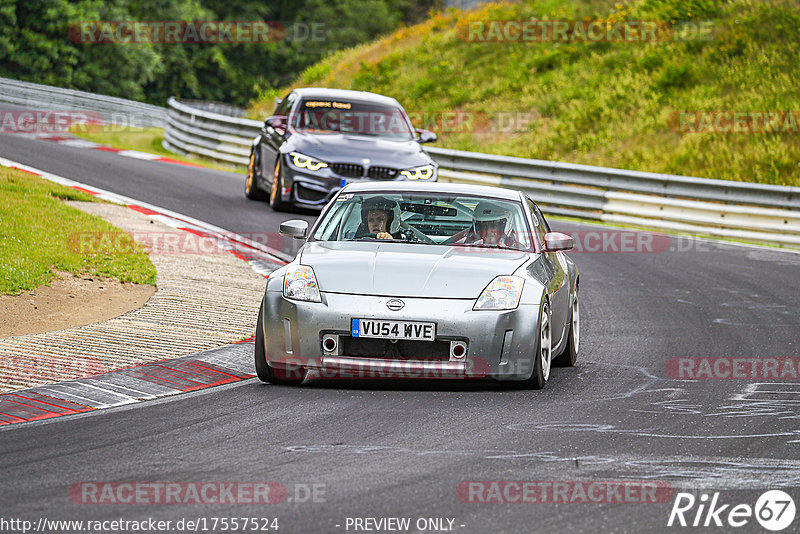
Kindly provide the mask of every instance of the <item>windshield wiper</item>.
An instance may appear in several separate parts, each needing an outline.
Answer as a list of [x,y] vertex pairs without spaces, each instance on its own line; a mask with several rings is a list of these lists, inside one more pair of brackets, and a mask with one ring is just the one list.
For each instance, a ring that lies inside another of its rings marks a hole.
[[399,239],[380,239],[376,237],[368,236],[362,236],[360,237],[354,238],[350,241],[366,241],[389,242],[406,242],[405,240]]
[[421,244],[430,245],[439,245],[436,243],[430,243],[423,241],[417,241],[402,239],[379,239],[375,237],[367,236],[363,236],[349,240],[342,240],[345,241],[369,241],[393,243]]
[[457,243],[453,243],[448,245],[451,246],[472,247],[479,248],[494,249],[508,251],[526,251],[523,249],[512,247],[502,247],[497,245],[477,244]]

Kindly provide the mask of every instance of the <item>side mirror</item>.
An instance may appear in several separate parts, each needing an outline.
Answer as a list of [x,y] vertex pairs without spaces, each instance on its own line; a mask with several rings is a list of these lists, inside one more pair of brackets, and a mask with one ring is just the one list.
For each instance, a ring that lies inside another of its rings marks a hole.
[[286,221],[280,224],[279,228],[279,232],[281,236],[297,239],[305,239],[308,231],[308,221],[296,219]]
[[286,129],[286,117],[282,116],[271,116],[265,120],[265,127],[273,129],[279,133],[285,133]]
[[422,129],[415,129],[418,136],[418,143],[432,143],[437,141],[437,135],[433,132],[428,130]]
[[563,251],[572,249],[574,245],[574,242],[572,237],[566,234],[558,232],[550,232],[545,235],[545,244],[544,251],[547,252]]

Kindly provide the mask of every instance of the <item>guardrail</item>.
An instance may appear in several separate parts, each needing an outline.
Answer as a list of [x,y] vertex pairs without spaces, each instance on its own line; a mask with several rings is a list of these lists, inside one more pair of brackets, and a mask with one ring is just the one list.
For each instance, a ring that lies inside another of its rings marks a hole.
[[46,111],[88,111],[100,114],[105,124],[114,124],[130,127],[162,127],[166,126],[167,112],[165,108],[130,100],[114,97],[3,78],[0,78],[0,102],[23,106],[29,110]]
[[[426,147],[440,166],[439,175],[441,181],[495,185],[526,191],[546,213],[628,225],[666,229],[690,233],[771,243],[783,246],[800,246],[800,187],[779,186],[642,172]],[[169,111],[163,147],[176,152],[194,154],[230,164],[246,166],[253,138],[259,135],[262,122],[216,113],[193,104],[170,98],[168,102]]]
[[440,165],[440,181],[490,184],[522,190],[530,194],[545,213],[592,219],[611,223],[660,228],[691,233],[796,246],[800,245],[800,188],[642,172],[434,148],[427,149]]
[[178,153],[200,156],[226,164],[247,166],[253,139],[260,133],[263,122],[220,113],[221,108],[189,102],[182,102],[172,97],[168,101],[168,113],[163,145],[165,149]]

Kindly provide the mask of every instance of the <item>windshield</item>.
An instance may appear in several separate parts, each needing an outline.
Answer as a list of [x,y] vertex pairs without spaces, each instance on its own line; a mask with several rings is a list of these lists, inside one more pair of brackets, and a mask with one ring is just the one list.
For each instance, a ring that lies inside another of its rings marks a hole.
[[375,136],[401,140],[411,140],[415,135],[404,112],[400,107],[360,102],[324,99],[307,99],[300,103],[297,113],[293,116],[292,125],[296,130],[308,133],[339,133]]
[[528,250],[532,249],[528,225],[521,203],[507,200],[460,195],[429,193],[386,193],[354,194],[345,193],[340,195],[323,217],[312,238],[322,241],[362,241],[379,240],[440,245]]

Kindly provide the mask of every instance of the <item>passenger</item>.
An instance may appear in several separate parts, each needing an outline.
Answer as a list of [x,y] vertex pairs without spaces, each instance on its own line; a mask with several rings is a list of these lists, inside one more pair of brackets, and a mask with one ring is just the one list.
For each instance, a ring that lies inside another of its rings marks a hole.
[[507,210],[497,204],[486,201],[482,201],[477,204],[473,214],[473,227],[466,241],[467,243],[488,245],[503,248],[519,248],[519,243],[511,226],[511,216]]

